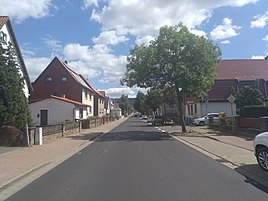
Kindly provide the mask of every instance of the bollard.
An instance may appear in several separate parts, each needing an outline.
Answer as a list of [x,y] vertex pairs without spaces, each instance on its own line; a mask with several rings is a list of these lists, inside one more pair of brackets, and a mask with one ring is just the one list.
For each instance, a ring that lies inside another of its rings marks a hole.
[[37,127],[35,130],[35,137],[34,140],[35,138],[34,144],[37,145],[42,145],[42,127]]

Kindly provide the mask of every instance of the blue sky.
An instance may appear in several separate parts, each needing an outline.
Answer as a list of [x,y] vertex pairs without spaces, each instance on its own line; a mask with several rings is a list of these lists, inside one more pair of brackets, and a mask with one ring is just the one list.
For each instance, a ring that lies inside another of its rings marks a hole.
[[124,93],[132,97],[141,89],[123,87],[118,82],[125,72],[126,61],[130,48],[137,44],[147,43],[157,36],[159,28],[164,25],[174,25],[183,22],[193,33],[204,36],[220,46],[222,51],[222,59],[263,59],[268,53],[268,0],[262,0],[136,0],[11,0],[1,0],[0,9],[1,15],[8,15],[11,19],[13,28],[24,58],[31,79],[33,82],[55,56],[67,61],[70,67],[75,71],[89,78],[98,90],[106,90],[106,94],[112,97],[119,97]]

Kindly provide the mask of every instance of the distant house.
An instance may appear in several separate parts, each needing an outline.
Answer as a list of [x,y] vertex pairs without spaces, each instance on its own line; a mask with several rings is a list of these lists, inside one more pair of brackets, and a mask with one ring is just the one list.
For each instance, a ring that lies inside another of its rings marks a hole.
[[[258,60],[249,59],[235,60],[224,60],[220,61],[216,68],[217,76],[212,87],[208,92],[208,96],[201,100],[198,98],[191,98],[187,97],[184,101],[184,106],[185,116],[192,118],[199,117],[204,115],[208,113],[217,112],[225,112],[228,117],[235,115],[236,110],[236,106],[233,102],[232,106],[228,99],[228,97],[233,93],[233,89],[237,91],[242,88],[255,86],[257,82],[266,102],[268,101],[268,60],[267,56],[266,59]],[[176,104],[165,104],[161,109],[160,113],[173,117],[178,115],[178,110]]]
[[116,117],[121,117],[122,115],[122,111],[120,107],[119,108],[119,103],[114,101],[113,101],[111,105],[111,115],[118,116]]
[[81,74],[80,76],[87,85],[94,93],[94,116],[102,117],[102,116],[106,115],[105,106],[105,95],[96,89],[90,81],[83,76]]
[[6,46],[7,47],[9,42],[11,42],[13,44],[17,57],[18,63],[20,67],[21,73],[24,79],[24,90],[23,88],[26,97],[28,98],[31,91],[33,91],[33,88],[27,71],[21,52],[14,33],[10,20],[8,16],[0,16],[0,39]]
[[30,96],[30,102],[33,103],[39,101],[52,95],[55,97],[60,97],[80,103],[86,108],[86,115],[82,115],[80,119],[85,119],[89,116],[94,116],[94,92],[81,77],[81,76],[72,70],[68,67],[66,62],[61,61],[58,57],[55,57],[43,72],[39,76],[34,82],[33,85],[34,90]]
[[54,125],[59,124],[63,122],[76,120],[79,119],[86,119],[87,117],[87,111],[88,105],[72,100],[63,97],[53,96],[55,95],[50,95],[50,96],[42,98],[39,100],[32,101],[30,105],[30,109],[33,121],[34,122],[36,126],[41,126]]
[[238,90],[242,88],[255,86],[258,81],[259,89],[263,95],[266,102],[268,100],[268,96],[267,92],[268,88],[268,60],[266,59],[259,60],[249,59],[243,59],[241,60],[223,60],[216,66],[217,77],[215,80],[214,84],[209,92],[207,97],[205,100],[201,101],[197,99],[190,102],[186,100],[186,115],[191,116],[201,116],[207,113],[212,112],[226,112],[226,116],[232,116],[232,110],[235,114],[236,109],[236,105],[232,104],[233,108],[227,98],[232,94],[233,90]]

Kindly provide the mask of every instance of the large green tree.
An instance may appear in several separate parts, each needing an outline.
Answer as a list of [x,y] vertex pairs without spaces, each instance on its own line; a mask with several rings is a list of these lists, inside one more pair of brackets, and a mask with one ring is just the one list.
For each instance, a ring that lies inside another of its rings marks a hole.
[[25,126],[26,123],[30,121],[30,117],[29,112],[27,100],[24,94],[23,87],[24,89],[24,80],[20,71],[19,65],[15,51],[11,43],[6,47],[1,42],[0,49],[0,127],[4,125],[11,125],[21,129]]
[[220,59],[221,52],[218,46],[213,44],[210,40],[190,33],[186,26],[180,24],[176,26],[165,26],[160,29],[159,36],[147,46],[143,45],[136,45],[130,52],[130,54],[127,59],[128,63],[126,67],[127,71],[124,77],[121,81],[122,84],[127,85],[131,87],[137,85],[137,86],[147,88],[147,87],[168,88],[176,93],[178,108],[182,124],[182,132],[186,131],[184,120],[183,105],[183,98],[186,96],[192,96],[201,97],[207,94],[208,91],[213,84],[216,75],[215,70],[216,66]]

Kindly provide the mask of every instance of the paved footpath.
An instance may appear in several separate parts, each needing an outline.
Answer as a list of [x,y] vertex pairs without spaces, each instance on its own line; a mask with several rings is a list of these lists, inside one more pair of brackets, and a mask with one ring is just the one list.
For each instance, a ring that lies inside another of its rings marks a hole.
[[237,134],[224,133],[212,130],[205,127],[188,127],[187,130],[191,130],[199,133],[198,137],[193,135],[192,136],[176,135],[176,133],[181,131],[181,126],[163,126],[159,128],[159,129],[167,132],[173,134],[173,137],[182,142],[201,152],[210,157],[235,170],[246,177],[247,182],[252,183],[252,185],[261,186],[266,189],[268,194],[268,173],[261,169],[257,163],[256,159],[253,152],[253,138],[251,137],[240,136]]
[[47,142],[42,145],[35,145],[31,147],[27,147],[16,149],[0,154],[0,200],[4,200],[11,195],[22,188],[26,185],[42,175],[79,151],[93,142],[92,139],[104,133],[108,132],[120,124],[128,118],[123,118],[95,128],[82,130],[80,133],[77,133],[53,140]]

